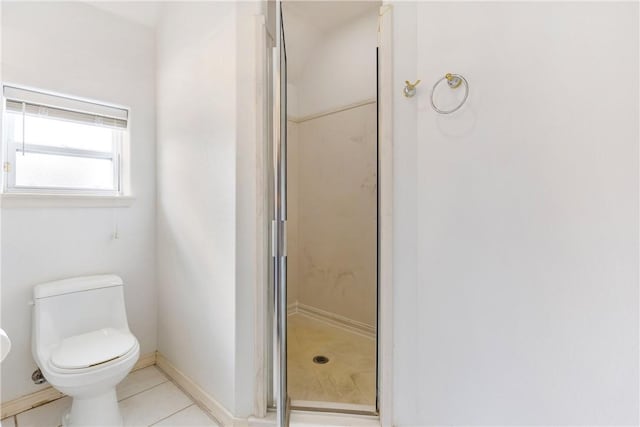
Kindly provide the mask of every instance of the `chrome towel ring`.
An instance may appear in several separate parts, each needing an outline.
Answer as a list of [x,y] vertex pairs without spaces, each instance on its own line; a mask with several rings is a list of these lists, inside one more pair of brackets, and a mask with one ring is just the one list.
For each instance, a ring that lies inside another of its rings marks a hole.
[[[432,107],[437,113],[442,114],[449,114],[454,112],[458,110],[463,106],[467,99],[469,94],[469,85],[466,79],[462,75],[458,74],[447,73],[447,74],[436,82],[433,87],[430,98],[431,103]],[[452,89],[458,89],[462,85],[464,85],[464,96],[460,103],[455,107],[449,110],[443,110],[437,107],[434,101],[434,94],[437,87],[446,80],[448,86]]]

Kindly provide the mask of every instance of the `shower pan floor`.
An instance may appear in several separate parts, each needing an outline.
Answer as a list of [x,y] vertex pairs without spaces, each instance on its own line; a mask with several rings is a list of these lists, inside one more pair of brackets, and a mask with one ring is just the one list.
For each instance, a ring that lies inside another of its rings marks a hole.
[[[361,405],[375,407],[376,393],[376,344],[375,339],[363,336],[299,314],[293,314],[288,317],[288,389],[291,400],[296,401],[320,402]],[[329,358],[326,362],[322,357]]]

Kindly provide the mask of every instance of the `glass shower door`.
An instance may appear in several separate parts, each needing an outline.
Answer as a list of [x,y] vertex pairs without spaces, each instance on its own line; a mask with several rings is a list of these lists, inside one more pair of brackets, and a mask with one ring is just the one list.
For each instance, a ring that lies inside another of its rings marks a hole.
[[277,415],[277,426],[282,427],[287,427],[289,423],[290,402],[287,390],[287,263],[286,242],[287,198],[287,73],[286,53],[282,17],[281,2],[278,1],[276,19],[276,46],[273,51],[274,101],[273,128],[274,132],[273,145],[273,174],[274,196],[272,230],[274,301],[274,393]]

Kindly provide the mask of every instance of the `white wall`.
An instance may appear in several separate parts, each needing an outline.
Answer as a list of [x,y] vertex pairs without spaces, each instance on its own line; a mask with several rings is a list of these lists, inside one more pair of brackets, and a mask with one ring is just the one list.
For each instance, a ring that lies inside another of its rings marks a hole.
[[267,285],[268,279],[264,274],[264,266],[271,258],[265,244],[267,239],[264,227],[266,216],[264,201],[266,189],[263,185],[264,150],[266,145],[266,131],[267,109],[272,108],[267,102],[266,86],[267,68],[266,55],[271,53],[262,51],[266,45],[265,23],[266,5],[256,1],[236,2],[236,65],[237,75],[235,112],[236,116],[236,201],[236,221],[235,234],[236,244],[235,329],[236,333],[235,346],[236,357],[235,382],[235,402],[232,412],[237,417],[246,417],[254,413],[256,379],[261,375],[255,372],[257,354],[255,337],[256,329],[264,326],[264,322],[256,321],[258,314],[256,303],[257,288]]
[[177,367],[227,408],[232,409],[234,404],[235,336],[234,324],[235,302],[235,92],[236,88],[235,45],[235,6],[231,3],[175,3],[166,4],[161,16],[158,31],[158,176],[158,230],[159,336],[158,349]]
[[253,408],[254,366],[254,302],[257,261],[257,202],[264,196],[258,195],[257,164],[257,126],[254,121],[259,82],[256,78],[255,50],[257,46],[254,15],[259,13],[259,3],[201,2],[170,2],[162,9],[158,31],[158,206],[158,266],[159,288],[158,350],[205,391],[236,416],[249,416]]
[[[308,55],[300,73],[291,83],[296,87],[297,103],[294,112],[297,117],[304,117],[366,100],[376,99],[376,68],[377,24],[378,10],[374,7],[371,11],[325,35],[313,48],[313,53]],[[293,39],[289,44],[296,43]]]
[[[37,283],[70,276],[111,272],[121,275],[125,282],[125,295],[130,327],[141,343],[141,353],[148,353],[156,350],[155,233],[154,223],[155,187],[155,109],[154,35],[152,30],[137,24],[130,23],[93,7],[79,3],[4,2],[2,17],[2,78],[6,81],[129,106],[131,110],[131,133],[132,191],[136,199],[129,208],[2,208],[2,325],[13,341],[13,350],[2,365],[2,402],[38,390],[29,377],[36,366],[31,357],[31,311],[27,303],[31,298],[32,287]],[[119,229],[120,240],[112,240],[112,234],[117,221]]]
[[[30,313],[28,305],[32,284],[65,276],[113,271],[124,277],[130,325],[142,343],[142,353],[158,350],[234,415],[249,416],[252,410],[254,380],[254,297],[259,253],[256,243],[259,191],[257,175],[258,140],[258,100],[265,83],[256,78],[264,64],[256,62],[257,34],[262,11],[258,2],[229,3],[199,2],[164,3],[162,10],[158,31],[124,20],[141,16],[139,4],[121,5],[113,13],[82,3],[53,3],[5,4],[2,26],[2,73],[8,81],[131,106],[132,186],[136,199],[131,208],[2,209],[2,323],[14,341],[14,350],[3,367],[3,401],[37,390],[29,378],[34,366],[30,353]],[[156,91],[157,99],[158,150],[156,159]],[[121,239],[110,239],[117,223]],[[156,207],[155,173],[158,164],[158,191]],[[159,283],[155,286],[157,255]],[[156,311],[156,289],[160,295]]]
[[[638,5],[634,3],[506,3],[455,2],[394,3],[394,310],[394,425],[555,425],[638,424],[638,117]],[[432,83],[446,72],[461,72],[472,84],[468,105],[452,116],[438,116],[427,101]],[[423,79],[417,97],[409,100],[400,95],[404,80]]]

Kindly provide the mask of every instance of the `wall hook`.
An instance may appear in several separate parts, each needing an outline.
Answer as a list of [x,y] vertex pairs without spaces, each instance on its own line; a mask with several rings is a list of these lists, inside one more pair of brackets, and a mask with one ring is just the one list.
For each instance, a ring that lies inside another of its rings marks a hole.
[[408,98],[412,98],[416,93],[416,86],[422,81],[418,79],[415,83],[411,83],[409,80],[405,81],[406,85],[404,89],[403,90],[403,95]]

